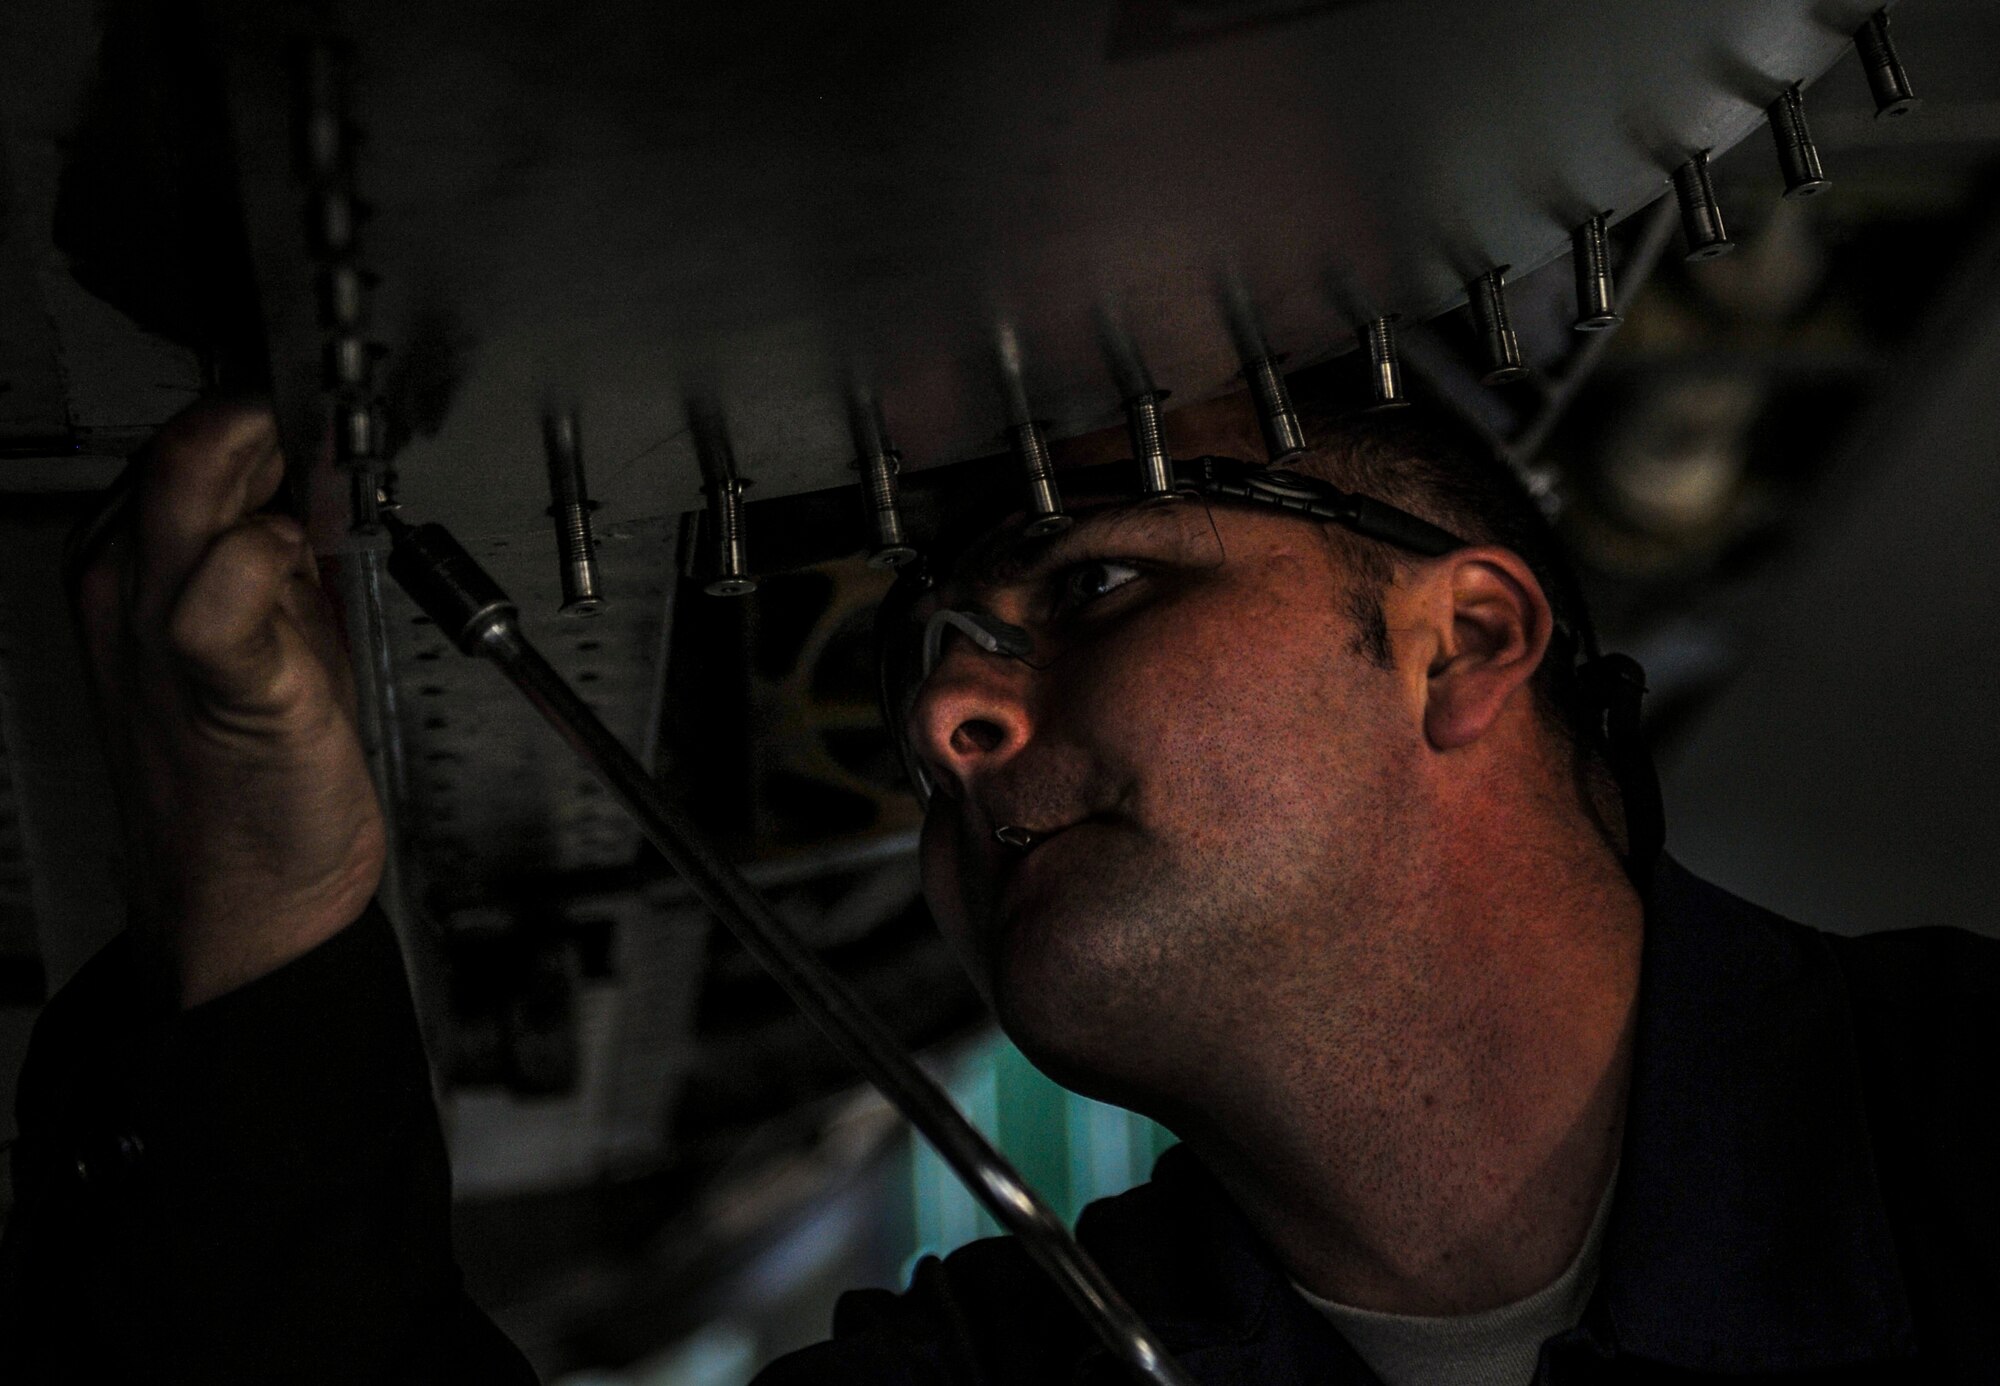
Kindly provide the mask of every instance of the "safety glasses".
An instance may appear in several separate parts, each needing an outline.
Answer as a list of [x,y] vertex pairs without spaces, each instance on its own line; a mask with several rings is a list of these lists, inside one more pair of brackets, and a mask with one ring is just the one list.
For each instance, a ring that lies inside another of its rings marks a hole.
[[1176,461],[1172,496],[1131,498],[1136,463],[1116,463],[1064,472],[1061,485],[1072,497],[1124,493],[1125,499],[1086,502],[1071,509],[1072,524],[1056,533],[1021,515],[976,534],[947,535],[936,554],[906,568],[877,613],[877,643],[883,715],[913,786],[927,808],[935,788],[916,743],[912,716],[928,680],[960,642],[986,657],[1013,660],[1048,671],[1081,646],[1103,637],[1138,608],[1165,599],[1219,567],[1227,559],[1212,508],[1233,503],[1335,524],[1425,557],[1465,547],[1459,538],[1404,510],[1300,474],[1215,456]]

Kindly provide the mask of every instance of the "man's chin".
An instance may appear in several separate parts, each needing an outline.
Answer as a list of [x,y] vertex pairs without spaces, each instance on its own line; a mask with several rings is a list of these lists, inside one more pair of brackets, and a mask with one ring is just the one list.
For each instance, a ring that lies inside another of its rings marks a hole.
[[[1144,907],[1151,892],[1137,888],[1127,869],[1099,845],[1077,842],[1064,870],[1027,871],[1036,864],[1031,857],[997,902],[986,944],[990,997],[1004,1029],[1042,1068],[1090,1066],[1099,1060],[1116,1060],[1106,1049],[1129,1043],[1162,1018],[1151,1013],[1171,992],[1162,983],[1163,941],[1155,932],[1174,928],[1169,912]],[[1062,846],[1054,841],[1038,852]]]

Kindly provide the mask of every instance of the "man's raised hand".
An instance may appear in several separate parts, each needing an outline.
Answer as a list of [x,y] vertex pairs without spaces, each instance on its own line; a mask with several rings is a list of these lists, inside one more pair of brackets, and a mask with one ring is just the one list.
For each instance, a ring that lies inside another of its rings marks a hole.
[[262,511],[284,481],[274,419],[263,406],[203,403],[168,423],[136,466],[126,510],[86,559],[75,597],[124,822],[134,926],[186,1006],[197,1004],[262,975],[307,951],[359,916],[380,880],[385,828],[355,727],[353,684],[306,532],[296,520]]

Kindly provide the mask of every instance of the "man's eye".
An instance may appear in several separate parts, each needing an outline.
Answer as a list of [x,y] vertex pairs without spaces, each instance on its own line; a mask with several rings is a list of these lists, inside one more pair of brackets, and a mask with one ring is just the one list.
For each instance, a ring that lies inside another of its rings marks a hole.
[[1072,610],[1088,605],[1140,576],[1139,568],[1131,564],[1109,560],[1089,560],[1072,565],[1062,573],[1057,599],[1059,610]]

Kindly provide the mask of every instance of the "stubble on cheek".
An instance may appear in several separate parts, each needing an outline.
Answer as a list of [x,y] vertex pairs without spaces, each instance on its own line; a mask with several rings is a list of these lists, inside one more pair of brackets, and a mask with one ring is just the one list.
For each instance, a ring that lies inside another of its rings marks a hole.
[[[1053,854],[1006,896],[982,894],[976,847],[926,830],[926,885],[939,921],[1008,1031],[1047,1069],[1112,1072],[1174,1062],[1167,1050],[1240,1023],[1270,982],[1309,954],[1328,913],[1347,914],[1344,877],[1383,835],[1369,820],[1382,766],[1369,727],[1373,672],[1352,669],[1351,629],[1330,598],[1310,599],[1319,568],[1309,552],[1243,576],[1211,606],[1177,608],[1171,627],[1109,650],[1055,689],[1038,735],[1068,742],[1095,776],[1120,766],[1121,804],[1108,821],[1041,849]],[[1035,761],[1036,775],[1047,777],[1059,755]]]

